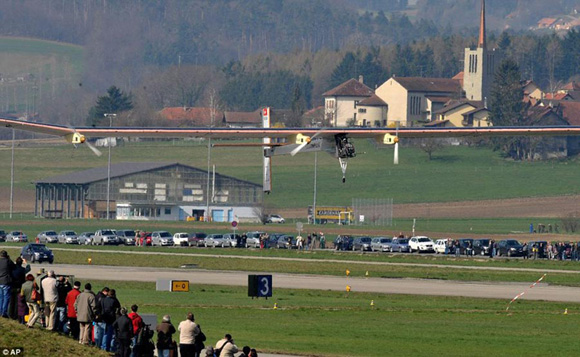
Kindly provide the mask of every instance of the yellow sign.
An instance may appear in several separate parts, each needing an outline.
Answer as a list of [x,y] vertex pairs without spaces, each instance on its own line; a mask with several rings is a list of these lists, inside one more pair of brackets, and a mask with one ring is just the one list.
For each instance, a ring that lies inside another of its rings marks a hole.
[[171,283],[171,291],[174,292],[188,292],[189,290],[189,281],[185,280],[172,280]]

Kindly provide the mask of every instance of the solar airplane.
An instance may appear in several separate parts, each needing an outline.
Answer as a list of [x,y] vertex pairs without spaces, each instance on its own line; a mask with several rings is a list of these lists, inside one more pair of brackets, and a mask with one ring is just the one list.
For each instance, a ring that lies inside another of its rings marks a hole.
[[[85,144],[99,156],[100,152],[87,141],[88,138],[117,137],[162,138],[192,138],[231,139],[262,139],[262,143],[256,144],[264,148],[263,191],[271,192],[271,166],[270,157],[278,155],[295,155],[301,152],[326,151],[338,159],[343,175],[344,183],[348,159],[356,157],[356,151],[351,139],[367,138],[375,140],[378,144],[394,145],[394,163],[398,164],[398,146],[399,140],[414,138],[484,137],[503,136],[580,136],[580,126],[542,126],[498,127],[440,127],[362,128],[358,127],[352,128],[337,127],[323,128],[270,128],[270,108],[262,108],[262,128],[209,128],[205,127],[177,128],[165,127],[161,128],[151,127],[75,127],[3,118],[0,118],[0,127],[3,127],[62,137],[74,146]],[[240,144],[218,144],[215,146],[231,146]],[[284,139],[284,143],[279,143],[277,139]]]

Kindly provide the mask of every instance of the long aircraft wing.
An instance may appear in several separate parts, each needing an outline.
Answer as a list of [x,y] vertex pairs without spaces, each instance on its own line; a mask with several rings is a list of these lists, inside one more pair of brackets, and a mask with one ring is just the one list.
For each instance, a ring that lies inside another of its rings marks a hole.
[[580,126],[484,127],[445,128],[403,127],[398,129],[392,128],[252,128],[202,128],[147,127],[69,127],[61,125],[32,122],[12,119],[0,118],[0,126],[15,129],[63,137],[77,133],[89,138],[94,137],[136,137],[165,138],[204,137],[233,139],[256,138],[286,138],[294,135],[330,137],[337,135],[345,134],[352,138],[380,138],[386,135],[397,136],[401,138],[433,138],[458,137],[509,136],[573,136],[580,135]]

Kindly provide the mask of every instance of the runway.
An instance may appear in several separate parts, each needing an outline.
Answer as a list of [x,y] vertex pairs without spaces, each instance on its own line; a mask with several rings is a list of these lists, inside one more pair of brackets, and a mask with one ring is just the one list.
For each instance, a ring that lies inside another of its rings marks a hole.
[[[329,276],[272,273],[273,277],[273,288],[284,288],[345,291],[346,285],[350,286],[352,292],[371,292],[389,294],[431,295],[438,296],[459,296],[479,298],[511,299],[523,291],[527,292],[522,299],[568,302],[580,302],[580,288],[574,287],[554,286],[544,283],[537,284],[534,288],[530,289],[532,283],[474,282],[422,279],[361,278]],[[52,269],[58,274],[69,274],[85,280],[117,280],[154,282],[160,279],[189,280],[195,290],[195,284],[229,285],[236,286],[247,286],[249,274],[266,274],[262,272],[214,271],[195,269],[173,269],[138,267],[101,266],[97,265],[34,264],[31,271],[36,272],[39,268]]]

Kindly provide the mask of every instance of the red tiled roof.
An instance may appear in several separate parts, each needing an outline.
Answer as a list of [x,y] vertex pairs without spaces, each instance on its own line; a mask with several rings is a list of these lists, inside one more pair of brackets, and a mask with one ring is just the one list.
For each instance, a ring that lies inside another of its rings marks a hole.
[[579,84],[574,81],[572,81],[568,83],[561,88],[562,90],[573,91],[579,91],[580,89],[580,84]]
[[556,18],[543,18],[539,21],[538,22],[538,26],[541,27],[548,27],[554,24],[557,20]]
[[573,102],[570,101],[566,102],[561,102],[559,106],[563,118],[571,125],[580,125],[580,102]]
[[453,99],[452,98],[448,96],[426,96],[426,98],[435,103],[446,103]]
[[550,93],[546,93],[545,97],[543,97],[547,100],[562,100],[566,97],[569,95],[566,93],[558,93],[554,94]]
[[446,119],[444,120],[438,120],[432,121],[424,125],[426,127],[445,127],[445,125],[450,121]]
[[461,114],[464,116],[468,116],[477,113],[481,111],[488,111],[488,112],[490,111],[486,108],[480,107],[482,108],[476,108],[468,112]]
[[261,125],[261,110],[259,109],[253,112],[224,112],[225,120],[226,123],[235,123],[252,124]]
[[375,94],[372,95],[372,96],[365,99],[359,102],[358,105],[365,106],[383,106],[388,107],[388,104],[386,103]]
[[462,87],[463,87],[464,81],[464,73],[465,72],[461,71],[453,77],[451,78],[454,80],[458,80],[461,86]]
[[394,77],[393,79],[399,83],[409,91],[414,92],[456,93],[460,93],[462,89],[460,81],[455,79],[439,78],[408,77]]
[[354,79],[351,79],[324,93],[323,94],[324,97],[329,96],[341,96],[364,97],[369,97],[373,95],[374,91],[370,88],[362,83]]
[[478,101],[458,100],[455,100],[451,101],[445,106],[441,109],[435,112],[435,114],[443,114],[448,112],[459,107],[467,105],[472,107],[475,109],[483,107],[483,101]]
[[[208,126],[212,125],[211,114],[211,108],[207,107],[168,107],[161,110],[160,114],[165,118],[171,121],[177,121],[191,125]],[[214,115],[213,125],[220,125],[222,122],[224,113],[220,111],[215,111],[215,117]]]
[[303,116],[307,117],[316,116],[320,114],[320,113],[324,113],[324,106],[318,106],[304,113]]

